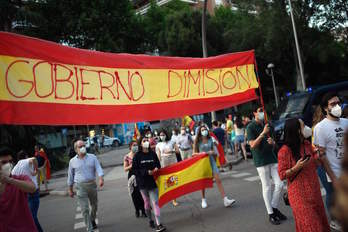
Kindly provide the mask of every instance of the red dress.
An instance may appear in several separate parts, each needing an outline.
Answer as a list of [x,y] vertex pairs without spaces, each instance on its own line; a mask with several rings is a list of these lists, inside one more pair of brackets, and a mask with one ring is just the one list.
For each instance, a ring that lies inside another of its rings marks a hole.
[[[289,179],[287,179],[288,185],[288,196],[291,208],[292,208],[296,226],[296,232],[329,232],[330,230],[321,194],[319,181],[317,176],[315,159],[317,159],[317,157],[313,151],[312,146],[307,140],[305,144],[301,146],[301,157],[304,157],[304,147],[307,154],[312,156],[306,165],[291,183]],[[288,146],[284,145],[278,152],[278,171],[281,180],[285,180],[286,176],[285,172],[296,164],[296,160],[293,158],[291,150]]]

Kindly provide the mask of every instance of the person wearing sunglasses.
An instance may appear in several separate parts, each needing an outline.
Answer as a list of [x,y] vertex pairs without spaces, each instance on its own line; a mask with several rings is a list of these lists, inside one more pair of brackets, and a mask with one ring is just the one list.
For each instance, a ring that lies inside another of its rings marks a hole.
[[[68,178],[67,182],[69,187],[68,192],[69,192],[69,196],[73,198],[75,194],[73,190],[74,184],[76,188],[77,201],[78,200],[87,229],[88,232],[90,232],[97,228],[96,219],[98,201],[97,192],[96,173],[98,174],[99,180],[99,186],[103,188],[104,182],[104,173],[98,160],[94,154],[87,153],[85,143],[81,140],[75,141],[74,147],[77,155],[71,159],[69,163],[68,174]],[[91,212],[89,206],[91,204]]]
[[28,193],[34,193],[36,189],[35,185],[29,177],[25,175],[20,175],[16,176],[11,174],[12,168],[13,167],[12,160],[12,152],[9,148],[5,147],[0,147],[0,231],[32,232],[36,232],[37,230],[31,212],[29,208],[28,199]]
[[[319,150],[321,161],[325,170],[327,174],[328,185],[328,189],[327,194],[329,199],[330,205],[325,206],[329,209],[331,207],[334,190],[337,184],[337,180],[340,176],[342,171],[341,163],[343,159],[344,153],[344,148],[343,141],[344,133],[348,131],[348,119],[341,118],[342,114],[341,102],[336,92],[329,92],[323,96],[322,101],[320,105],[323,112],[326,118],[317,124],[314,129],[314,139],[313,143],[317,148]],[[340,226],[338,222],[333,218],[331,218],[330,227],[336,230],[340,230]]]

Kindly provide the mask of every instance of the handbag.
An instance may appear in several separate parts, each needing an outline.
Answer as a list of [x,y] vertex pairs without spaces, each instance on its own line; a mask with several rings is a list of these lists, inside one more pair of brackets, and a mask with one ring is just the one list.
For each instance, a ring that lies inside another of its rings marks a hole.
[[[283,200],[285,204],[285,205],[290,206],[289,198],[288,197],[288,191],[286,191],[283,195]],[[301,170],[297,172],[295,176],[294,176],[289,184],[290,185],[295,179],[302,170],[301,168]],[[306,152],[305,147],[304,145],[304,153],[306,157]]]

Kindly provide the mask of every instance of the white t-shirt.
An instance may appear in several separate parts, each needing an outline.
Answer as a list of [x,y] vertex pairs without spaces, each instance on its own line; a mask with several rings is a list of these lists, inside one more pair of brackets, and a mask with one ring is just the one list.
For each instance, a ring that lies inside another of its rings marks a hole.
[[32,174],[34,171],[34,167],[32,166],[30,166],[30,160],[36,158],[28,158],[18,161],[18,162],[14,167],[12,170],[11,174],[13,175],[17,175],[17,176],[21,175],[25,175],[29,177],[33,182],[35,184],[36,188],[38,188],[37,177],[37,175],[33,176]]
[[340,118],[340,121],[334,121],[326,118],[316,125],[314,129],[314,139],[313,144],[317,145],[326,149],[326,155],[329,162],[331,168],[336,176],[339,177],[341,173],[341,163],[343,159],[344,155],[344,135],[348,130],[348,119]]
[[170,140],[171,141],[165,142],[161,142],[156,145],[156,154],[158,150],[159,151],[160,151],[161,156],[166,155],[168,155],[175,151],[174,145],[176,144],[174,142]]

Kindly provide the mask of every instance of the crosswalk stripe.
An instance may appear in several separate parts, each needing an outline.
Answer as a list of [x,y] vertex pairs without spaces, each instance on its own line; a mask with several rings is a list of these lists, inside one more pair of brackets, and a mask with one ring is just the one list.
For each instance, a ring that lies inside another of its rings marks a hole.
[[247,176],[252,174],[245,172],[243,172],[241,173],[231,175],[232,177],[237,178]]
[[86,227],[85,223],[83,222],[78,222],[80,223],[75,223],[74,228],[74,230],[80,229]]
[[79,205],[77,208],[77,211],[81,212],[79,211],[81,211],[81,207]]
[[249,177],[244,179],[244,180],[249,181],[253,181],[260,180],[260,177],[258,176],[252,176],[254,177]]
[[326,192],[324,188],[321,188],[321,195],[324,196],[326,195]]
[[[84,221],[76,223],[75,222],[74,229],[74,230],[78,230],[79,229],[87,227],[86,226],[84,222]],[[96,219],[96,223],[98,226],[99,222],[98,219]]]
[[76,214],[75,219],[82,219],[83,218],[82,213],[78,213],[80,214]]

